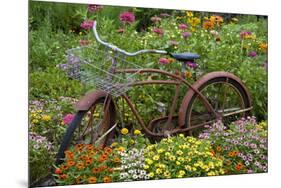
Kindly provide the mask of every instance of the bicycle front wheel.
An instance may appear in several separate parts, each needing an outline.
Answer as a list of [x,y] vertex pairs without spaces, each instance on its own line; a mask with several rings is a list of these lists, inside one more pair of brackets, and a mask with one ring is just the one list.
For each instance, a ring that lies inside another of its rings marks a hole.
[[89,110],[85,111],[78,111],[73,120],[69,126],[65,134],[58,152],[57,157],[56,164],[60,164],[63,160],[64,156],[64,151],[68,149],[71,145],[82,144],[80,143],[87,144],[95,144],[101,147],[107,146],[107,145],[111,144],[114,134],[114,129],[110,130],[111,127],[114,126],[115,120],[115,112],[114,103],[111,101],[109,101],[108,107],[106,110],[105,98],[103,97],[93,103]]
[[[250,97],[245,87],[242,83],[239,78],[229,73],[219,72],[215,77],[216,73],[210,73],[211,76],[206,75],[201,81],[199,80],[198,84],[195,84],[196,88],[205,97],[211,105],[215,111],[221,118],[223,122],[226,126],[230,123],[243,117],[249,116],[250,114],[251,102]],[[197,125],[203,125],[208,122],[215,122],[217,119],[216,115],[208,110],[205,106],[202,100],[197,93],[194,93],[188,102],[185,119],[185,127],[194,127]],[[200,126],[190,130],[190,135],[198,137],[200,133],[204,130],[204,126]]]

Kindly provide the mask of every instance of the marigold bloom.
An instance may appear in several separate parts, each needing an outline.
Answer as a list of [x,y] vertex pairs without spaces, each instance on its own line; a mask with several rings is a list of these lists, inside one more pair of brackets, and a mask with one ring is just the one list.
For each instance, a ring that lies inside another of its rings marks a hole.
[[103,179],[103,182],[106,183],[112,182],[112,181],[111,177],[107,176],[106,175]]
[[129,132],[127,128],[122,128],[121,131],[122,134],[125,135],[129,133],[127,132]]
[[88,179],[88,183],[96,183],[97,182],[97,178],[95,177],[89,177]]
[[133,23],[135,20],[135,15],[131,12],[124,12],[119,15],[119,20],[124,23]]
[[214,22],[212,22],[208,20],[209,21],[205,21],[203,24],[203,28],[207,30],[212,29],[214,29]]

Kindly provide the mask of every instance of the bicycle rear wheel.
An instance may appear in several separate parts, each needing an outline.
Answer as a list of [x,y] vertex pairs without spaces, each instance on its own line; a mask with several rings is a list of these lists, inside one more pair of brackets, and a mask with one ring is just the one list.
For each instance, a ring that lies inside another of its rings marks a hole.
[[[197,82],[200,83],[196,85],[196,89],[202,93],[214,109],[220,116],[224,124],[227,125],[232,122],[239,119],[250,115],[250,111],[251,103],[250,97],[244,86],[240,80],[236,77],[229,73],[227,73],[223,76],[214,76],[209,79],[206,79],[202,82]],[[197,125],[203,125],[208,122],[214,122],[218,119],[215,114],[207,110],[203,102],[200,98],[198,94],[194,92],[194,93],[188,102],[185,119],[185,127],[194,127]],[[198,137],[200,133],[204,130],[204,126],[200,126],[190,130],[189,134],[193,136]]]
[[64,136],[60,147],[57,155],[56,164],[60,164],[63,160],[64,156],[64,151],[68,149],[71,145],[82,144],[80,143],[87,144],[95,144],[101,147],[103,147],[111,144],[114,134],[115,130],[114,129],[108,132],[111,127],[114,126],[115,120],[115,110],[113,102],[110,100],[108,105],[108,109],[103,108],[106,106],[105,101],[105,96],[95,101],[92,105],[89,110],[85,111],[78,111],[73,120],[69,126]]

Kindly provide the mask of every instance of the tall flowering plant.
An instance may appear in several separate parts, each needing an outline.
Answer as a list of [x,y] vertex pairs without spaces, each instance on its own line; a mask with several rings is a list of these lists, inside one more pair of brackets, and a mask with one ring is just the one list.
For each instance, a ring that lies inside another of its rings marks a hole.
[[268,168],[267,163],[267,129],[266,131],[267,124],[264,122],[257,124],[255,117],[249,117],[247,118],[242,118],[242,119],[232,123],[228,128],[224,126],[222,122],[218,122],[210,126],[205,126],[208,128],[199,137],[203,139],[211,140],[214,154],[215,155],[224,159],[224,167],[229,174],[250,173],[267,172]]

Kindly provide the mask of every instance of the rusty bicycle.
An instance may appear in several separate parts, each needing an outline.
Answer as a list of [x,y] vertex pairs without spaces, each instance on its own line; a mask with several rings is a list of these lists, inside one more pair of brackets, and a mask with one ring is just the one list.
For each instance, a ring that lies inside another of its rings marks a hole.
[[[69,126],[64,136],[57,155],[57,163],[60,163],[64,157],[64,152],[71,144],[78,143],[84,143],[97,144],[101,146],[109,145],[114,139],[115,131],[120,115],[118,112],[118,105],[116,101],[120,98],[125,101],[142,129],[145,135],[151,138],[159,139],[181,133],[188,135],[197,136],[204,129],[204,125],[213,123],[218,120],[228,121],[232,121],[249,115],[252,107],[250,94],[245,86],[239,78],[231,73],[222,71],[216,72],[211,72],[204,75],[194,83],[190,83],[183,73],[186,68],[186,62],[194,62],[201,57],[194,53],[170,53],[164,50],[142,50],[132,53],[128,52],[102,40],[99,36],[97,30],[97,22],[95,21],[93,25],[93,32],[97,42],[107,50],[101,50],[100,48],[82,47],[71,49],[67,51],[68,57],[68,62],[77,68],[71,74],[78,79],[92,84],[96,90],[89,92],[83,97],[78,102],[75,106],[77,112],[73,120]],[[127,94],[130,89],[141,86],[154,84],[175,85],[174,94],[170,106],[166,115],[152,119],[149,123],[145,123],[143,119]],[[181,71],[173,73],[164,70],[149,68],[145,68],[125,60],[124,57],[133,57],[143,54],[151,54],[149,53],[168,55],[181,65]],[[178,109],[176,104],[179,99],[179,93],[181,88],[186,88],[186,91]],[[158,74],[166,79],[138,79],[146,77],[151,74]]]

